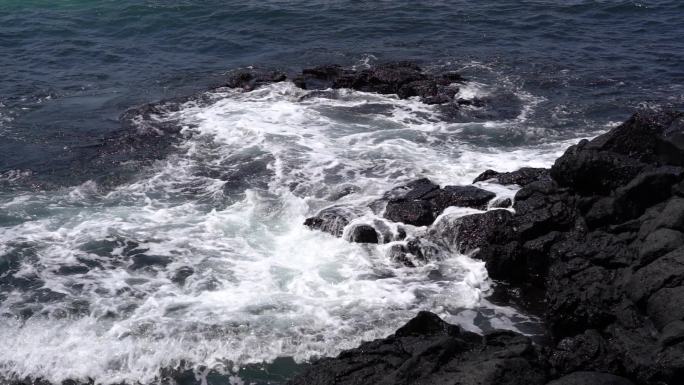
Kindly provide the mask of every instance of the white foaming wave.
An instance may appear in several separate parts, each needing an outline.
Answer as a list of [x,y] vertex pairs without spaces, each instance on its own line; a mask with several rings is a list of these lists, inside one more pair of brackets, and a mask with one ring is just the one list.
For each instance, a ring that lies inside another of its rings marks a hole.
[[[436,110],[415,100],[340,90],[331,97],[314,97],[286,82],[247,92],[228,91],[212,93],[209,105],[190,102],[165,117],[182,123],[186,137],[176,154],[142,172],[141,179],[104,193],[92,181],[52,197],[38,196],[1,203],[14,207],[47,201],[51,213],[0,231],[0,243],[5,251],[16,253],[30,243],[30,258],[13,275],[31,278],[51,292],[65,296],[60,300],[34,306],[36,315],[23,322],[0,317],[0,369],[4,375],[40,377],[56,383],[66,379],[95,379],[98,383],[153,382],[163,367],[178,367],[182,363],[215,368],[239,366],[289,356],[301,361],[315,356],[334,355],[365,340],[387,336],[419,310],[430,310],[453,322],[468,322],[471,317],[460,312],[480,306],[491,287],[483,263],[458,254],[414,268],[398,267],[384,256],[391,245],[357,245],[301,226],[305,218],[330,202],[326,197],[343,185],[354,184],[359,190],[336,201],[362,208],[399,183],[425,176],[441,184],[467,184],[486,167],[509,172],[521,166],[548,166],[567,143],[503,152],[460,142],[457,137],[464,124],[440,122]],[[250,188],[226,203],[223,180],[199,169],[222,170],[232,156],[252,147],[268,155],[269,182],[264,188]],[[27,294],[17,291],[2,302],[0,313],[14,314],[16,307],[26,306]],[[85,261],[95,264],[90,269],[64,274],[59,270]],[[175,274],[185,268],[193,269],[183,285],[174,280]],[[79,303],[87,303],[85,313],[63,313]],[[500,324],[505,324],[510,314],[495,308]],[[498,195],[511,196],[513,190],[502,188]],[[363,218],[378,218],[369,208]],[[134,267],[133,259],[143,261],[143,267]],[[439,270],[441,279],[431,278]]]

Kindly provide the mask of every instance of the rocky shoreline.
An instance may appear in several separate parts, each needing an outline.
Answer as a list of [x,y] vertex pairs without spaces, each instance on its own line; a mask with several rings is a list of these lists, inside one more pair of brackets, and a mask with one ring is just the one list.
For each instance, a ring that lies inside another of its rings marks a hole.
[[[436,257],[439,247],[485,261],[489,276],[500,284],[499,296],[520,306],[542,310],[549,342],[541,346],[522,334],[500,329],[480,336],[444,322],[437,315],[423,311],[389,337],[368,342],[335,357],[319,359],[290,381],[290,385],[375,384],[506,384],[545,385],[615,384],[672,385],[684,384],[684,112],[640,112],[608,133],[570,147],[550,169],[524,168],[507,174],[487,169],[472,182],[520,186],[513,200],[475,186],[440,186],[427,179],[419,179],[389,191],[370,208],[386,220],[358,224],[354,207],[328,206],[302,224],[314,231],[321,231],[359,243],[394,243],[387,256],[397,264],[412,267]],[[464,105],[487,104],[487,100],[457,100],[458,86],[466,80],[456,73],[428,74],[413,63],[399,62],[358,70],[329,65],[312,68],[291,76],[277,71],[246,70],[233,73],[222,87],[252,90],[262,85],[291,79],[300,88],[323,91],[340,88],[418,98],[425,103],[437,105],[446,118]],[[440,215],[451,207],[471,208],[476,212],[445,221]],[[164,102],[128,112],[123,121],[139,114],[155,115]],[[427,227],[418,237],[406,231],[405,226]],[[172,124],[153,128],[166,133],[177,134]]]
[[[670,112],[641,112],[602,136],[570,147],[551,169],[523,169],[509,174],[488,170],[474,180],[519,185],[511,210],[493,210],[461,217],[456,221],[434,224],[435,217],[449,205],[483,208],[495,195],[472,186],[437,186],[426,180],[418,180],[387,194],[384,217],[392,221],[428,227],[427,237],[407,240],[405,245],[393,247],[389,257],[408,265],[431,257],[430,242],[451,239],[458,252],[468,252],[485,262],[491,278],[511,285],[522,302],[535,302],[543,309],[550,342],[547,346],[536,346],[527,337],[508,331],[497,331],[481,336],[468,333],[430,313],[422,313],[387,338],[369,342],[332,358],[321,359],[290,384],[606,384],[684,384],[684,113]],[[307,221],[307,225],[341,237],[348,213],[327,211]],[[543,300],[530,293],[544,292]],[[375,236],[372,241],[391,238]],[[497,202],[505,208],[511,202]]]

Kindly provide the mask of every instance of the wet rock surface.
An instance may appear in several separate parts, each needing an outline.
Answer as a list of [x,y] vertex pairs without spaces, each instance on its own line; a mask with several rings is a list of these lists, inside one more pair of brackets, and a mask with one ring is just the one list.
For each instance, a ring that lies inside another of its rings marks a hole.
[[[684,383],[684,237],[684,114],[675,112],[640,112],[608,133],[569,148],[551,169],[526,169],[510,173],[485,172],[475,180],[521,185],[511,211],[499,209],[452,218],[446,216],[432,225],[440,210],[434,199],[446,190],[424,179],[388,192],[385,218],[403,223],[430,225],[424,238],[416,238],[391,246],[388,257],[407,266],[432,257],[426,252],[431,244],[440,244],[455,252],[474,252],[474,257],[485,261],[490,276],[515,287],[520,296],[544,292],[542,306],[550,339],[547,347],[537,349],[524,337],[511,332],[495,332],[482,337],[461,331],[424,312],[388,338],[369,342],[332,358],[322,359],[290,383],[295,384],[472,384],[640,384],[655,385]],[[530,297],[519,302],[540,302]]]
[[426,73],[417,64],[410,62],[394,62],[377,65],[359,70],[346,68],[335,65],[326,65],[305,69],[294,80],[295,84],[301,88],[306,89],[348,88],[360,91],[384,94],[395,94],[403,99],[415,96],[419,97],[425,104],[439,104],[452,102],[459,89],[453,84],[465,82],[459,74],[450,72],[436,75]]
[[314,216],[306,219],[304,225],[313,230],[318,230],[329,233],[337,237],[341,237],[344,233],[344,229],[358,214],[351,208],[340,206],[334,206],[323,209]]
[[292,74],[286,74],[280,71],[248,68],[231,73],[222,87],[237,88],[249,91],[267,84],[290,80],[297,86],[303,89],[311,90],[339,89],[344,88],[381,94],[395,94],[402,99],[417,97],[425,104],[448,104],[455,107],[462,105],[479,105],[483,101],[461,99],[455,98],[459,90],[458,85],[466,81],[459,73],[449,72],[434,74],[427,72],[415,63],[406,61],[399,61],[379,64],[360,69],[343,67],[335,64],[329,64],[303,69],[300,73]]
[[374,227],[366,224],[360,224],[352,227],[349,232],[349,241],[356,243],[378,243],[379,241],[378,233],[376,231]]
[[442,188],[426,179],[419,179],[390,191],[387,196],[388,200],[384,214],[385,218],[395,222],[399,222],[417,226],[430,226],[434,221],[446,208],[453,206],[480,209],[485,209],[487,204],[497,195],[489,191],[473,186],[446,186]]
[[508,331],[499,331],[482,336],[464,331],[457,326],[448,324],[432,313],[420,312],[416,317],[387,338],[364,343],[360,347],[342,352],[338,357],[321,359],[300,375],[290,381],[289,385],[336,384],[496,384],[517,384],[524,385],[545,384],[547,377],[546,367],[538,350],[527,337]]
[[484,172],[474,179],[473,183],[490,180],[496,181],[498,183],[504,185],[509,185],[516,184],[521,186],[525,186],[533,182],[550,179],[549,169],[525,167],[512,172],[506,172],[502,173],[489,169]]
[[[483,247],[476,257],[485,260],[491,277],[525,285],[537,285],[546,291],[545,319],[554,343],[550,350],[550,364],[559,375],[585,370],[615,374],[643,384],[679,384],[684,376],[684,330],[680,327],[684,321],[684,227],[681,219],[684,214],[681,193],[677,187],[684,178],[681,167],[684,157],[682,142],[684,114],[673,112],[641,112],[606,134],[571,147],[551,168],[551,179],[539,179],[524,186],[515,196],[515,213],[510,222],[501,224],[498,233],[506,235]],[[631,383],[623,379],[610,379],[584,373],[558,379],[554,384],[597,383]]]

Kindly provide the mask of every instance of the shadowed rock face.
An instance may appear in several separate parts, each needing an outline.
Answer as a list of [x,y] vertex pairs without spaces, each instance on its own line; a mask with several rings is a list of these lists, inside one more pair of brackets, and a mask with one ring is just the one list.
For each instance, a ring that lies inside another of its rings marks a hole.
[[363,344],[358,348],[345,351],[335,358],[322,359],[314,364],[306,371],[288,383],[292,385],[395,384],[461,384],[465,385],[486,384],[516,384],[525,385],[546,384],[547,370],[538,351],[527,337],[508,331],[499,331],[482,336],[464,331],[456,326],[448,324],[432,313],[422,312],[391,336]]
[[[558,374],[589,370],[623,375],[645,384],[678,384],[684,377],[684,253],[684,195],[681,189],[684,158],[684,114],[675,112],[643,113],[635,115],[622,125],[591,141],[583,141],[567,150],[551,169],[552,179],[541,179],[525,185],[515,197],[515,214],[509,223],[501,223],[498,233],[508,235],[483,246],[477,257],[486,261],[491,277],[523,284],[533,283],[546,289],[547,310],[545,317],[555,343],[549,360]],[[559,384],[587,383],[582,375],[557,380]]]
[[349,232],[349,241],[357,243],[379,243],[378,234],[372,226],[365,224],[359,224],[351,228]]

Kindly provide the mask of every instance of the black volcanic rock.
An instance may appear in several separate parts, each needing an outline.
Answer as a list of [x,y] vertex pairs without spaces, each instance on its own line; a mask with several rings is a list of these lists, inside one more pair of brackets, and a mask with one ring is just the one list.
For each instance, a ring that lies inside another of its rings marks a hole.
[[366,224],[360,224],[358,225],[354,225],[349,231],[349,241],[356,243],[378,243],[378,234],[374,227]]
[[399,222],[416,226],[426,226],[432,224],[435,219],[433,212],[433,207],[429,201],[419,200],[391,200],[387,205],[385,210],[384,217],[395,222]]
[[313,230],[314,229],[329,233],[337,237],[341,237],[344,232],[344,228],[349,224],[351,220],[359,215],[351,208],[340,206],[332,206],[319,211],[316,215],[305,220],[304,225]]
[[287,76],[283,72],[276,71],[253,69],[244,69],[233,72],[229,75],[223,87],[234,88],[239,88],[246,91],[250,91],[264,85],[280,82],[287,80]]
[[562,186],[569,186],[582,195],[600,194],[605,195],[612,190],[625,185],[644,169],[663,165],[684,166],[684,114],[676,112],[644,112],[633,115],[628,121],[591,141],[583,140],[578,145],[570,147],[562,157],[557,160],[551,170],[552,177]]
[[[321,359],[291,384],[485,384],[494,383],[678,385],[684,377],[684,203],[684,114],[676,112],[640,112],[608,133],[569,148],[548,171],[543,169],[527,169],[511,173],[484,172],[478,179],[522,186],[514,198],[513,211],[497,210],[457,218],[443,217],[428,229],[426,238],[414,238],[390,248],[389,258],[408,266],[430,258],[435,243],[457,252],[479,249],[473,256],[484,260],[491,278],[519,287],[521,295],[544,291],[544,317],[550,340],[542,355],[526,338],[511,332],[497,332],[481,337],[446,326],[425,313],[392,336],[364,344],[335,358]],[[457,201],[444,199],[449,190],[424,179],[390,191],[386,196],[386,218],[399,222],[428,225],[449,205]],[[477,207],[485,204],[485,193],[468,188],[457,188],[454,197],[467,190],[483,196]],[[531,303],[535,298],[521,299],[520,303]]]
[[483,336],[464,331],[457,326],[448,324],[432,313],[420,312],[416,317],[397,330],[395,334],[386,338],[364,343],[358,348],[345,351],[335,358],[325,358],[318,361],[287,384],[294,385],[395,384],[416,385],[454,384],[471,385],[541,385],[547,382],[546,368],[539,352],[527,337],[508,331],[498,331]]
[[576,372],[550,382],[546,385],[634,385],[634,383],[623,377],[616,376],[611,374],[596,372]]
[[397,187],[386,193],[386,198],[393,200],[419,200],[424,198],[429,194],[440,189],[440,186],[432,182],[426,178],[422,178],[410,182],[402,186]]
[[541,180],[545,180],[550,178],[549,169],[524,167],[516,171],[502,173],[489,169],[484,172],[474,179],[473,183],[490,180],[494,180],[498,183],[504,185],[509,185],[516,184],[523,187],[533,182]]
[[[550,363],[556,373],[569,375],[553,383],[630,383],[625,380],[593,373],[569,374],[580,371],[603,372],[625,377],[639,384],[679,384],[684,376],[684,271],[684,204],[680,195],[684,157],[684,114],[675,112],[637,113],[625,123],[591,141],[583,141],[567,150],[551,169],[551,179],[540,179],[525,185],[516,195],[509,232],[483,246],[476,256],[485,260],[491,277],[525,285],[536,285],[546,290],[546,321],[555,345],[550,350]],[[496,174],[490,173],[482,179],[492,179]]]
[[384,217],[395,222],[400,222],[417,226],[426,226],[432,224],[437,216],[441,214],[447,207],[454,206],[484,209],[487,205],[496,195],[491,192],[472,186],[447,186],[441,188],[427,179],[423,178],[393,189],[386,194],[387,202]]
[[451,84],[465,82],[459,74],[453,73],[447,73],[436,75],[426,73],[415,63],[401,61],[376,65],[369,68],[356,70],[333,65],[326,65],[305,69],[294,80],[295,84],[301,88],[310,90],[331,88],[335,89],[346,88],[367,92],[372,92],[382,94],[395,94],[403,99],[415,96],[419,97],[425,104],[440,104],[454,102],[454,97],[459,90]]
[[396,244],[391,246],[387,255],[389,259],[396,263],[402,264],[409,267],[415,267],[417,262],[420,264],[428,261],[438,256],[440,252],[436,245],[428,240],[421,238],[411,238],[404,243],[406,244]]
[[427,198],[432,202],[435,211],[440,213],[449,206],[470,207],[468,208],[485,209],[488,203],[497,195],[492,192],[473,186],[445,186],[444,188],[435,193],[430,194]]
[[450,249],[456,252],[465,253],[497,241],[501,239],[508,239],[511,228],[510,222],[514,214],[506,210],[491,210],[480,214],[476,214],[468,215],[456,218],[444,218],[430,227],[429,238],[434,242],[444,244]]

